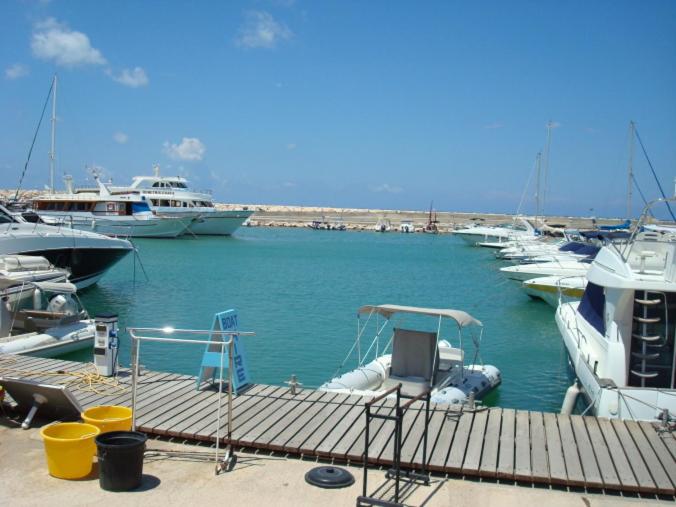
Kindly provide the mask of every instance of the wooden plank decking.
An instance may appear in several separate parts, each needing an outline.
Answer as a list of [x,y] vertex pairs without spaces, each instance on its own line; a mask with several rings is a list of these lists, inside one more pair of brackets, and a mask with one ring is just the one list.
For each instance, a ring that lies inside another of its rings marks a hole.
[[[525,482],[674,496],[676,492],[676,440],[672,432],[662,432],[652,424],[496,408],[467,411],[460,408],[431,404],[426,458],[430,469],[437,472]],[[286,387],[255,385],[234,398],[232,443],[239,446],[300,455],[361,462],[364,455],[364,399],[356,396],[301,389],[293,396]],[[194,376],[146,371],[138,384],[136,413],[138,429],[151,434],[214,442],[217,434],[216,421],[218,393],[212,390],[196,391]],[[56,384],[69,382],[69,388],[84,408],[102,404],[131,405],[131,392],[128,372],[121,372],[119,387],[71,383],[75,379],[63,372],[86,372],[90,367],[83,363],[19,356],[0,356],[0,375]],[[402,461],[407,467],[420,468],[423,454],[424,403],[415,402],[404,417]],[[370,428],[369,464],[390,465],[392,460],[394,424],[390,421],[374,420]],[[223,442],[227,442],[227,396],[221,398],[222,422],[218,430]],[[393,413],[393,400],[385,399],[373,407],[381,413]]]

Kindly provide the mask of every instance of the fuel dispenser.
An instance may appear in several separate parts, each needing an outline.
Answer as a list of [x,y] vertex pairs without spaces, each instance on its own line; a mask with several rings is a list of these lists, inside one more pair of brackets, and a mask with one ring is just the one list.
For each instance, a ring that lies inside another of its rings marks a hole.
[[117,369],[117,362],[119,346],[118,333],[118,318],[117,314],[108,313],[96,315],[95,320],[94,362],[99,374],[103,376],[114,376]]

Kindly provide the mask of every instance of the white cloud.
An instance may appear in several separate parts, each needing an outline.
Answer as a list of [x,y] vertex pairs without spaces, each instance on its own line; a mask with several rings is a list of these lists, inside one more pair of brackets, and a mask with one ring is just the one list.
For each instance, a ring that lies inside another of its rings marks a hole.
[[289,39],[293,37],[293,32],[282,22],[278,22],[268,12],[262,11],[251,11],[246,14],[246,20],[240,31],[239,36],[236,40],[237,46],[245,48],[266,48],[270,49],[276,47],[278,43]]
[[287,181],[282,184],[282,186],[285,188],[294,188],[298,186],[297,183],[288,181]]
[[371,187],[373,192],[396,193],[400,193],[404,190],[402,188],[397,186],[393,186],[387,183],[382,184],[375,187]]
[[120,132],[116,132],[113,136],[113,140],[119,144],[126,144],[128,140],[128,136],[126,133]]
[[149,85],[149,80],[143,68],[137,66],[132,69],[123,69],[120,73],[116,75],[109,71],[107,73],[113,80],[126,86],[134,88]]
[[207,148],[198,138],[191,138],[183,137],[180,144],[169,143],[169,141],[164,142],[164,152],[171,158],[175,160],[194,161],[201,161]]
[[503,124],[499,122],[494,122],[484,126],[485,129],[498,129],[504,127],[504,124]]
[[29,71],[28,67],[22,64],[16,63],[5,69],[5,77],[12,80],[20,78],[28,75]]
[[105,65],[106,60],[98,49],[92,47],[88,36],[84,33],[72,30],[66,25],[58,22],[52,17],[36,24],[32,35],[31,46],[34,56],[41,59],[50,60],[60,66],[73,67],[84,65]]

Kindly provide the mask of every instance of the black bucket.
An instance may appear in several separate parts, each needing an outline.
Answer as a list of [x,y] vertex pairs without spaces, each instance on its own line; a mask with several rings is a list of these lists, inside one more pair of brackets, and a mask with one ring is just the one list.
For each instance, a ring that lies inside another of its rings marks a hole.
[[143,467],[143,460],[147,436],[141,432],[123,431],[115,431],[99,434],[95,439],[97,449],[100,487],[105,490],[112,491],[128,491],[139,487],[141,483]]

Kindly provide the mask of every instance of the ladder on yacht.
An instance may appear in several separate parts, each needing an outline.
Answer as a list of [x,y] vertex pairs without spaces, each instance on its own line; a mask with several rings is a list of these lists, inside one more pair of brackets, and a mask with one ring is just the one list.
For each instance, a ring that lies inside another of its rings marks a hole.
[[637,352],[632,345],[631,356],[630,373],[639,379],[641,387],[645,387],[648,380],[656,378],[660,373],[654,369],[658,366],[653,361],[659,358],[661,350],[666,346],[666,339],[660,334],[651,334],[650,329],[662,323],[662,318],[655,315],[656,311],[650,310],[660,310],[663,306],[665,318],[664,328],[666,337],[667,329],[667,308],[666,295],[660,292],[642,291],[641,295],[637,292],[635,298],[634,314],[633,318],[638,324],[639,329],[637,333],[632,333],[632,338],[641,345]]

